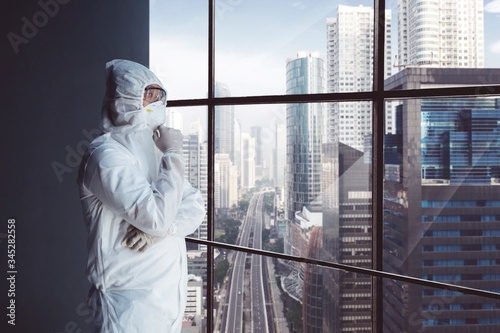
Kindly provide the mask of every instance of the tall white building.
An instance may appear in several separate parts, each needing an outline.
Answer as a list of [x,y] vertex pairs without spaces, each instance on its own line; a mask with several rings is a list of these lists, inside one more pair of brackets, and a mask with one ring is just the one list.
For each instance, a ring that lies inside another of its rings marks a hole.
[[[233,146],[234,142],[233,137],[233,127],[234,117],[233,106],[228,105],[215,106],[215,153],[229,154],[232,161],[234,160],[233,151]],[[231,95],[229,87],[225,83],[216,82],[215,89],[215,97],[230,97]]]
[[187,293],[186,306],[184,314],[184,318],[188,319],[197,315],[203,315],[203,281],[201,276],[189,275],[187,285]]
[[240,173],[241,181],[241,187],[248,189],[254,187],[255,183],[255,138],[251,138],[249,133],[241,133],[241,163],[240,161],[241,169],[241,175]]
[[264,157],[264,148],[262,140],[262,127],[258,126],[253,126],[250,128],[251,132],[250,133],[251,137],[255,139],[255,167],[256,169],[255,174],[256,180],[260,180],[265,178],[264,173],[264,168],[265,164]]
[[[328,92],[352,92],[371,91],[373,84],[373,43],[374,33],[373,29],[374,13],[372,8],[362,6],[356,7],[339,5],[337,11],[337,18],[327,18],[327,38],[328,42],[327,49],[328,72],[327,80]],[[371,112],[372,106],[370,102],[344,102],[329,104],[326,118],[327,142],[342,142],[359,150],[363,150],[364,137],[371,134],[372,126]],[[384,69],[385,79],[391,75],[391,10],[386,10],[385,28],[386,32],[385,52],[386,58]],[[386,112],[386,119],[385,130],[389,133],[394,132],[392,108],[389,103]]]
[[167,112],[166,126],[180,130],[181,132],[184,131],[183,127],[184,121],[184,117],[182,113],[176,109],[174,108],[169,108]]
[[238,120],[234,118],[233,125],[233,158],[234,158],[232,162],[237,167],[238,177],[238,188],[241,187],[241,126]]
[[399,0],[398,7],[398,40],[399,66],[449,67],[454,68],[461,67],[484,68],[484,33],[483,0],[434,0],[430,1],[410,0]]
[[[185,177],[190,183],[194,187],[200,190],[203,199],[206,205],[208,197],[208,149],[204,131],[199,121],[195,121],[190,126],[190,134],[184,136],[183,145],[183,156],[186,162],[185,169]],[[205,216],[201,224],[192,236],[196,238],[207,239],[207,217]],[[207,249],[206,245],[199,245],[199,249],[205,251]]]
[[214,169],[214,177],[215,183],[214,192],[214,202],[215,208],[230,208],[237,203],[238,198],[237,169],[232,163],[229,157],[229,154],[215,154]]

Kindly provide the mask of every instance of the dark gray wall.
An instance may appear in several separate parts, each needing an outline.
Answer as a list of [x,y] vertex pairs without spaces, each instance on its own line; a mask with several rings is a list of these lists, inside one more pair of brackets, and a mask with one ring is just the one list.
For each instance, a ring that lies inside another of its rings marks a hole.
[[[1,106],[1,150],[2,162],[0,242],[1,264],[0,303],[0,332],[89,332],[87,309],[83,306],[89,286],[84,274],[87,256],[86,243],[87,234],[84,227],[76,182],[77,168],[84,147],[88,142],[84,130],[91,131],[98,128],[101,104],[104,91],[104,64],[114,58],[128,59],[148,65],[149,49],[149,2],[145,0],[58,0],[41,0],[53,4],[49,9],[51,15],[43,14],[41,5],[36,0],[4,1],[1,6],[2,45],[0,50]],[[16,266],[17,272],[15,284],[16,327],[7,324],[8,289],[7,276],[7,222],[8,218],[15,218],[16,254]],[[24,29],[26,38],[16,54],[8,38],[10,31],[23,38],[23,16],[29,22],[39,24],[38,31]],[[58,178],[53,168],[54,162],[62,173]],[[54,3],[59,7],[56,14]]]

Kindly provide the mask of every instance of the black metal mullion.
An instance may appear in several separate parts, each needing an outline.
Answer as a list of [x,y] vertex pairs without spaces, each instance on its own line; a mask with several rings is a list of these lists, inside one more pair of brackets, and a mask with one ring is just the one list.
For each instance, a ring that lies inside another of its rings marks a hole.
[[375,270],[361,267],[335,263],[306,257],[300,257],[264,250],[218,242],[212,242],[188,237],[186,240],[193,243],[209,245],[220,248],[252,254],[294,261],[323,267],[342,270],[349,272],[353,272],[370,276],[396,280],[429,287],[449,290],[493,299],[500,300],[500,293],[497,293],[469,287],[442,282],[433,281],[415,277]]
[[[384,112],[386,99],[410,99],[500,95],[500,85],[447,88],[435,88],[412,90],[400,90],[384,91],[385,53],[385,0],[374,0],[374,31],[373,92],[331,93],[300,95],[270,95],[216,98],[215,93],[215,0],[208,0],[208,97],[204,99],[178,100],[169,101],[169,107],[207,106],[208,128],[208,182],[207,213],[207,241],[187,238],[187,241],[207,245],[207,332],[214,332],[214,300],[213,296],[214,248],[218,247],[301,262],[373,276],[372,303],[372,328],[374,332],[383,332],[383,279],[387,278],[420,285],[456,291],[479,296],[500,299],[500,294],[439,282],[425,280],[409,276],[383,272],[383,166]],[[366,269],[353,266],[332,263],[300,257],[294,257],[282,254],[214,242],[214,186],[215,134],[215,106],[220,105],[243,105],[336,102],[340,101],[371,101],[373,110],[372,119],[372,222],[372,234],[373,244],[372,269]]]
[[[492,85],[488,86],[476,86],[441,88],[432,88],[408,90],[401,90],[357,92],[333,93],[329,93],[294,95],[268,95],[237,97],[220,97],[210,102],[216,105],[247,105],[270,104],[307,103],[358,101],[373,101],[377,98],[383,97],[385,99],[395,99],[399,100],[406,99],[439,98],[451,98],[481,96],[496,96],[500,95],[500,85]],[[205,99],[169,100],[167,106],[171,107],[205,106],[209,104],[209,98]]]
[[[376,271],[383,271],[383,178],[384,174],[383,151],[384,125],[384,93],[385,53],[385,0],[375,0],[374,7],[374,33],[373,88],[374,96],[372,108],[373,108],[372,123],[372,231],[372,268]],[[372,289],[372,332],[383,332],[383,277],[374,275]]]
[[[214,100],[215,94],[214,90],[215,86],[215,0],[209,0],[208,11],[208,98],[207,102],[208,110],[208,153],[208,161],[207,217],[207,235],[208,241],[214,241],[214,171],[215,123],[215,107]],[[213,289],[214,257],[214,247],[207,243],[207,332],[213,332],[214,328],[213,317],[214,304]]]

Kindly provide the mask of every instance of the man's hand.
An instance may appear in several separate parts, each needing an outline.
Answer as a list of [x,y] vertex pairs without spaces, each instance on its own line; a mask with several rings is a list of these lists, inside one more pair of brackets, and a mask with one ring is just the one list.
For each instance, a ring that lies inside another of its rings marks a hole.
[[183,136],[181,131],[171,128],[167,127],[164,125],[160,125],[156,131],[154,132],[153,139],[158,149],[164,153],[169,152],[175,153],[182,154]]
[[132,225],[130,225],[127,230],[127,232],[121,244],[122,246],[127,247],[134,251],[138,251],[143,252],[149,248],[163,239],[165,237],[153,236],[143,232]]

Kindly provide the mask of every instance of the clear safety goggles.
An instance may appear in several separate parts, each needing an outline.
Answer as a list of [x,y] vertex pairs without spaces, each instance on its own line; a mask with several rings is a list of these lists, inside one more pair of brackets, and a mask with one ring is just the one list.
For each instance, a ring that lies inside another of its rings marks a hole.
[[166,104],[166,101],[167,93],[164,89],[155,87],[146,87],[144,93],[144,100],[150,103],[154,103],[155,102],[160,101],[164,104]]

